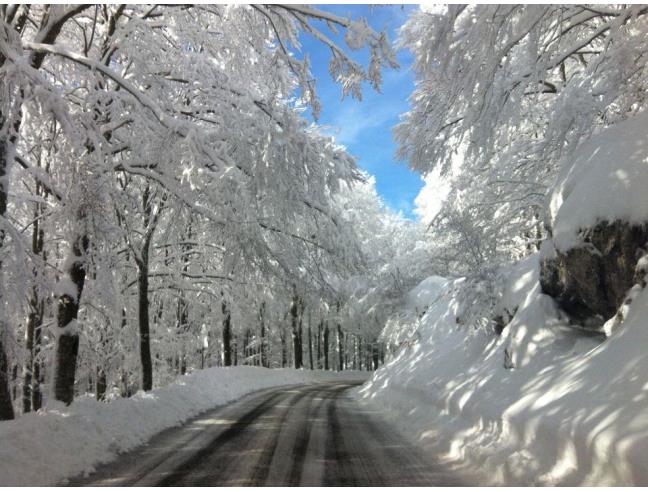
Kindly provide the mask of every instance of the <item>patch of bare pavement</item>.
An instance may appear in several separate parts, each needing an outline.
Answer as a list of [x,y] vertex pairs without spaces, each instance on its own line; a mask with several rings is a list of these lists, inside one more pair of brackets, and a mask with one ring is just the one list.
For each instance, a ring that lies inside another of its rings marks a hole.
[[346,392],[360,381],[350,381],[288,387],[260,392],[227,406],[206,413],[183,426],[165,431],[143,446],[100,468],[89,477],[72,480],[69,485],[86,486],[410,486],[461,485],[458,480],[445,471],[441,465],[429,462],[416,446],[407,441],[379,416],[349,397]]

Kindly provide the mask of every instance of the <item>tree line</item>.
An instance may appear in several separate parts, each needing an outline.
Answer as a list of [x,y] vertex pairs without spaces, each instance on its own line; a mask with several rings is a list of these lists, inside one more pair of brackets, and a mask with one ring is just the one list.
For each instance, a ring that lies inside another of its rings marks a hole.
[[[369,278],[372,251],[345,210],[368,180],[345,151],[301,115],[308,107],[316,117],[320,107],[308,59],[295,55],[300,33],[313,36],[331,50],[330,70],[344,93],[358,98],[363,82],[379,88],[381,68],[397,66],[386,35],[373,31],[366,23],[305,6],[259,5],[251,6],[0,5],[0,325],[0,418],[9,419],[55,401],[69,404],[80,394],[91,393],[100,399],[146,391],[188,371],[214,365],[252,364],[268,367],[291,366],[337,370],[375,368],[384,357],[378,340],[380,315],[358,320],[351,311],[353,278]],[[322,22],[346,33],[346,47],[335,44],[319,27]],[[368,48],[370,63],[365,68],[348,56],[347,49]],[[374,193],[363,191],[371,203],[365,209],[376,216],[387,213]]]

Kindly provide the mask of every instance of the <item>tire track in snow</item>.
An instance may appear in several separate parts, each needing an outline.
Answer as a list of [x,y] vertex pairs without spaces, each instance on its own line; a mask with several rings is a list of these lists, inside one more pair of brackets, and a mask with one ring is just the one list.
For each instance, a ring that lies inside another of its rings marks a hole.
[[222,446],[238,437],[244,430],[255,422],[260,417],[273,407],[275,402],[283,397],[283,393],[278,393],[263,401],[242,416],[214,439],[204,448],[198,452],[189,460],[173,471],[156,485],[159,486],[170,486],[175,485],[184,478],[191,474],[191,471],[203,464]]
[[294,413],[295,407],[305,399],[310,397],[312,400],[313,394],[317,394],[322,391],[320,387],[303,391],[298,399],[283,413],[280,424],[277,426],[272,435],[272,444],[265,448],[256,465],[252,474],[252,479],[253,485],[261,486],[266,484],[270,475],[272,462],[277,455],[277,449],[279,446],[282,433],[285,429],[288,422],[290,422],[290,416]]

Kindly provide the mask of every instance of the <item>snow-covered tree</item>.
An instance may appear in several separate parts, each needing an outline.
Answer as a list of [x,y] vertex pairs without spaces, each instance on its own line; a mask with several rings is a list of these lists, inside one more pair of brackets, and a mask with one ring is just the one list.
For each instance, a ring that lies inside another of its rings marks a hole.
[[[365,21],[339,17],[313,7],[272,5],[238,6],[61,6],[11,5],[0,8],[0,199],[2,264],[0,401],[2,418],[12,418],[9,373],[23,365],[24,412],[39,406],[45,375],[52,385],[48,396],[69,404],[85,378],[101,399],[119,385],[123,395],[163,380],[167,371],[205,363],[216,337],[222,343],[224,334],[213,326],[228,325],[228,341],[221,351],[247,354],[251,338],[249,323],[263,312],[266,349],[272,335],[264,322],[279,324],[273,312],[288,313],[293,286],[306,295],[331,296],[331,279],[353,269],[358,257],[353,231],[340,216],[333,198],[343,185],[359,178],[352,159],[299,114],[308,105],[316,116],[319,106],[307,56],[300,59],[297,39],[302,31],[331,48],[331,71],[345,93],[359,98],[363,81],[379,87],[381,66],[396,64],[386,36],[370,29]],[[370,66],[361,67],[316,26],[320,20],[345,31],[347,49],[370,48]],[[251,299],[245,290],[253,284],[258,297]],[[270,296],[273,288],[281,288],[282,295]]]
[[451,183],[451,191],[431,230],[442,250],[465,251],[463,270],[480,271],[494,261],[523,256],[536,248],[544,234],[544,202],[547,189],[554,180],[561,158],[573,151],[584,138],[601,128],[628,117],[646,107],[648,50],[648,10],[645,6],[531,5],[453,5],[445,8],[425,8],[413,13],[401,31],[400,44],[415,54],[416,88],[410,99],[411,109],[394,131],[400,144],[399,152],[413,168],[425,173],[439,168]]

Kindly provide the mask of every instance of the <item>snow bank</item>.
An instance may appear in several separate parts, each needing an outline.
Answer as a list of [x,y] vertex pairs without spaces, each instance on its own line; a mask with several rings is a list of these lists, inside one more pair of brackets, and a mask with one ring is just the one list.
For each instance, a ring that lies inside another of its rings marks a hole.
[[[641,291],[630,306],[624,324],[607,340],[583,337],[564,325],[552,299],[541,293],[538,284],[538,259],[534,255],[505,272],[508,280],[501,303],[516,314],[499,337],[456,325],[457,301],[449,281],[446,294],[433,304],[418,323],[419,340],[402,347],[394,358],[357,391],[358,398],[378,408],[405,433],[460,472],[464,471],[481,485],[648,485],[648,352],[648,332],[644,323],[648,316],[648,290]],[[514,369],[504,369],[507,358],[514,364]]]
[[421,317],[430,307],[435,305],[439,301],[441,297],[448,295],[448,288],[449,284],[448,280],[438,276],[431,276],[423,281],[408,293],[405,297],[405,308],[401,312],[397,312],[388,319],[381,338],[384,343],[392,350],[397,347],[409,344],[420,336],[418,329],[420,324]]
[[250,392],[276,386],[323,381],[361,376],[366,377],[367,373],[344,372],[340,373],[275,369],[271,370],[253,367],[208,368],[182,377],[173,384],[147,393],[140,392],[128,399],[119,399],[106,403],[98,402],[90,398],[80,398],[68,407],[50,408],[37,414],[28,414],[14,421],[0,422],[0,486],[42,486],[56,484],[65,478],[93,471],[96,465],[111,461],[120,453],[130,450],[143,443],[162,430],[179,425],[202,412],[237,399]]
[[406,308],[409,308],[419,313],[423,313],[428,307],[437,301],[439,297],[447,292],[448,280],[442,277],[436,276],[431,276],[424,280],[407,294],[406,304]]
[[648,218],[648,145],[648,110],[636,117],[620,122],[591,138],[579,147],[571,158],[564,163],[550,199],[550,217],[552,221],[554,244],[561,251],[565,251],[579,244],[578,231],[604,220],[610,222],[621,220],[631,223],[644,223]]

